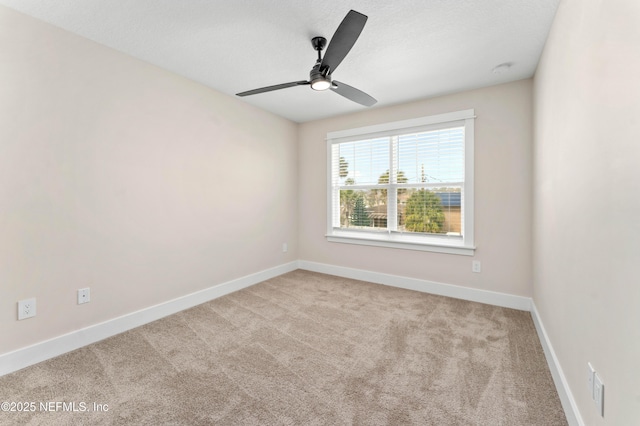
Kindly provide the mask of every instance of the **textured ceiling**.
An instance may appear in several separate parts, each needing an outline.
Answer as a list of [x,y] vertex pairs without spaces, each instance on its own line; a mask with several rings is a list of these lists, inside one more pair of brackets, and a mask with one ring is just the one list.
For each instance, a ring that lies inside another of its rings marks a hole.
[[[317,1],[279,0],[0,0],[2,4],[211,87],[229,95],[264,86],[307,79],[317,56],[309,40],[315,36],[324,36],[329,40],[350,8],[369,16],[361,37],[332,77],[367,92],[379,101],[373,108],[527,78],[533,75],[560,0],[356,0],[349,2],[334,0]],[[361,110],[365,108],[329,91],[317,93],[305,85],[239,99],[297,122],[302,122]],[[501,63],[512,63],[508,72],[495,74],[491,70]]]

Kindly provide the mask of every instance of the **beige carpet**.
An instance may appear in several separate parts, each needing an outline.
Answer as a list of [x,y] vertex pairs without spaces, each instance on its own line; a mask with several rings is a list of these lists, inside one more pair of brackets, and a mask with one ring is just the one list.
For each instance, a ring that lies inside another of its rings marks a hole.
[[[0,412],[0,424],[105,424],[336,425],[347,424],[378,425],[566,425],[566,421],[529,313],[298,270],[20,371],[0,378],[1,401],[61,403],[52,410],[21,413]],[[108,411],[93,411],[94,403],[108,406]]]

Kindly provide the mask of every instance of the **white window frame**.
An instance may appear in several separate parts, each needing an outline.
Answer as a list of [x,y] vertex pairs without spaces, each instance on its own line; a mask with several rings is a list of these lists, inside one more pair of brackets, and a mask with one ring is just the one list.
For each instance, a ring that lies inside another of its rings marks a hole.
[[[327,133],[327,230],[326,239],[331,242],[364,245],[472,256],[475,250],[474,239],[474,124],[475,115],[474,109],[453,112],[345,130]],[[332,146],[339,143],[412,132],[433,130],[455,125],[463,125],[465,129],[464,156],[465,170],[465,179],[463,185],[463,237],[455,239],[444,236],[387,232],[375,232],[363,230],[349,230],[334,226],[334,216],[340,207],[339,194],[336,198],[332,180]]]

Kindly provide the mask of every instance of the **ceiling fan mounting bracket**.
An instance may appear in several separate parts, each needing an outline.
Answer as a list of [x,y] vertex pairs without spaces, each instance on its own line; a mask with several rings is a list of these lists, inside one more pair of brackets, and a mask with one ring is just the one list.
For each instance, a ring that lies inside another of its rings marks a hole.
[[322,37],[313,37],[311,41],[313,48],[317,51],[322,51],[326,45],[327,41],[326,38]]
[[325,46],[326,46],[327,40],[323,37],[317,36],[319,37],[316,37],[312,38],[311,42],[313,47],[317,52],[318,56],[317,61],[318,65],[322,61],[322,57],[321,53]]

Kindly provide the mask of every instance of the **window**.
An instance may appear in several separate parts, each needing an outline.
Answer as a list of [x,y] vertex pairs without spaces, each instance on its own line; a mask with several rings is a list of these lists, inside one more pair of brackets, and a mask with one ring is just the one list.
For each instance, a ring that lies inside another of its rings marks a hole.
[[328,154],[328,228],[327,237],[329,241],[469,255],[473,255],[473,157],[474,109],[330,133],[327,136]]

